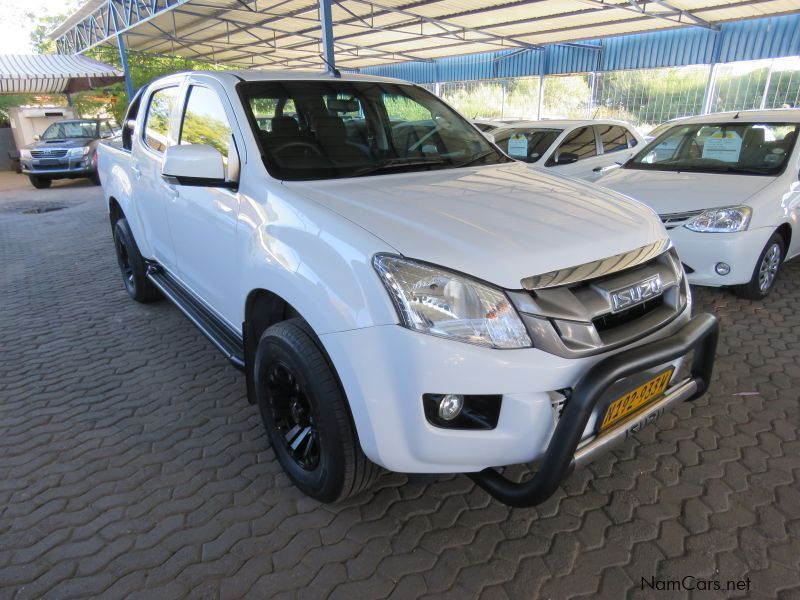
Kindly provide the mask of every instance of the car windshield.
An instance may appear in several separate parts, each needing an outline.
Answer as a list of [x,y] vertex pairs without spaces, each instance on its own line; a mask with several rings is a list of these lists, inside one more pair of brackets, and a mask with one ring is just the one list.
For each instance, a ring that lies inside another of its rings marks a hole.
[[798,125],[793,123],[739,122],[734,120],[729,122],[677,125],[669,129],[652,141],[632,159],[625,164],[623,168],[667,171],[723,173],[754,175],[778,175],[785,169],[788,157],[792,152],[798,132]]
[[432,94],[417,86],[391,83],[331,80],[313,81],[277,81],[239,83],[238,89],[259,142],[264,163],[271,175],[281,180],[305,180],[339,178],[425,170],[434,170],[508,162],[508,158],[493,148],[473,126]]
[[562,129],[544,128],[520,128],[514,127],[500,129],[493,132],[496,144],[510,156],[528,163],[536,163],[562,132]]
[[74,138],[93,138],[97,137],[97,122],[92,120],[85,120],[81,121],[63,121],[54,123],[47,128],[41,138],[44,140],[50,140]]

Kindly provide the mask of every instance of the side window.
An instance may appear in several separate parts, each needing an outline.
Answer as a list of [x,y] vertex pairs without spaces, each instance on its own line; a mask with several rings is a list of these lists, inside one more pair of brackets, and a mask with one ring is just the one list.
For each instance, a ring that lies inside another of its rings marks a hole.
[[629,148],[626,131],[623,127],[611,125],[598,125],[597,128],[601,140],[604,153],[611,153]]
[[191,86],[183,117],[179,142],[183,145],[192,144],[203,144],[211,146],[220,152],[227,161],[231,132],[231,127],[222,104],[216,92],[208,88],[200,86]]
[[157,90],[151,97],[146,118],[144,129],[144,141],[149,147],[157,152],[162,153],[166,150],[168,143],[169,123],[173,108],[175,104],[177,93],[177,87],[174,86]]
[[596,156],[597,152],[595,135],[593,126],[587,126],[578,129],[569,134],[553,154],[548,161],[548,165],[554,164],[560,155],[567,153],[576,155],[579,160]]

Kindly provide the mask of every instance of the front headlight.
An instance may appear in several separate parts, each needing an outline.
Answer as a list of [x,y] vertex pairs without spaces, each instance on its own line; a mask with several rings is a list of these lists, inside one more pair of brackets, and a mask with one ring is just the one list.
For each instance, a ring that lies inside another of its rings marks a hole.
[[752,212],[751,208],[746,206],[736,206],[707,210],[695,217],[685,224],[685,227],[693,231],[718,233],[723,232],[736,232],[746,230],[749,223]]
[[532,343],[520,318],[503,291],[473,279],[439,268],[394,256],[376,255],[372,262],[393,300],[403,325],[413,330],[475,344],[503,349],[531,347]]
[[68,150],[67,156],[71,158],[80,157],[88,155],[90,151],[90,147],[86,146],[81,148],[72,148]]
[[20,153],[20,158],[23,159],[31,159],[31,154],[30,150],[26,149],[22,149],[18,152]]

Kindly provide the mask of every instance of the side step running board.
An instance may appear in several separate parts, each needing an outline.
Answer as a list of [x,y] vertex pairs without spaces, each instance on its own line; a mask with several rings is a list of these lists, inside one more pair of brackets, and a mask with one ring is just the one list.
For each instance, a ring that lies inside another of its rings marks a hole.
[[177,281],[157,265],[149,264],[147,270],[147,276],[161,292],[185,314],[198,328],[223,354],[237,369],[244,370],[245,365],[243,343],[241,336],[210,311]]

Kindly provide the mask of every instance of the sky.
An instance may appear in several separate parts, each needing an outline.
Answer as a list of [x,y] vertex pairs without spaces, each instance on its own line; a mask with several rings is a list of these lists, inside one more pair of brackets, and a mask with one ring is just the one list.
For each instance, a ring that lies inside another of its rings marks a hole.
[[30,39],[30,35],[35,25],[34,19],[28,18],[28,12],[40,16],[72,13],[82,2],[78,0],[0,0],[0,50],[0,54],[28,54],[34,52]]

